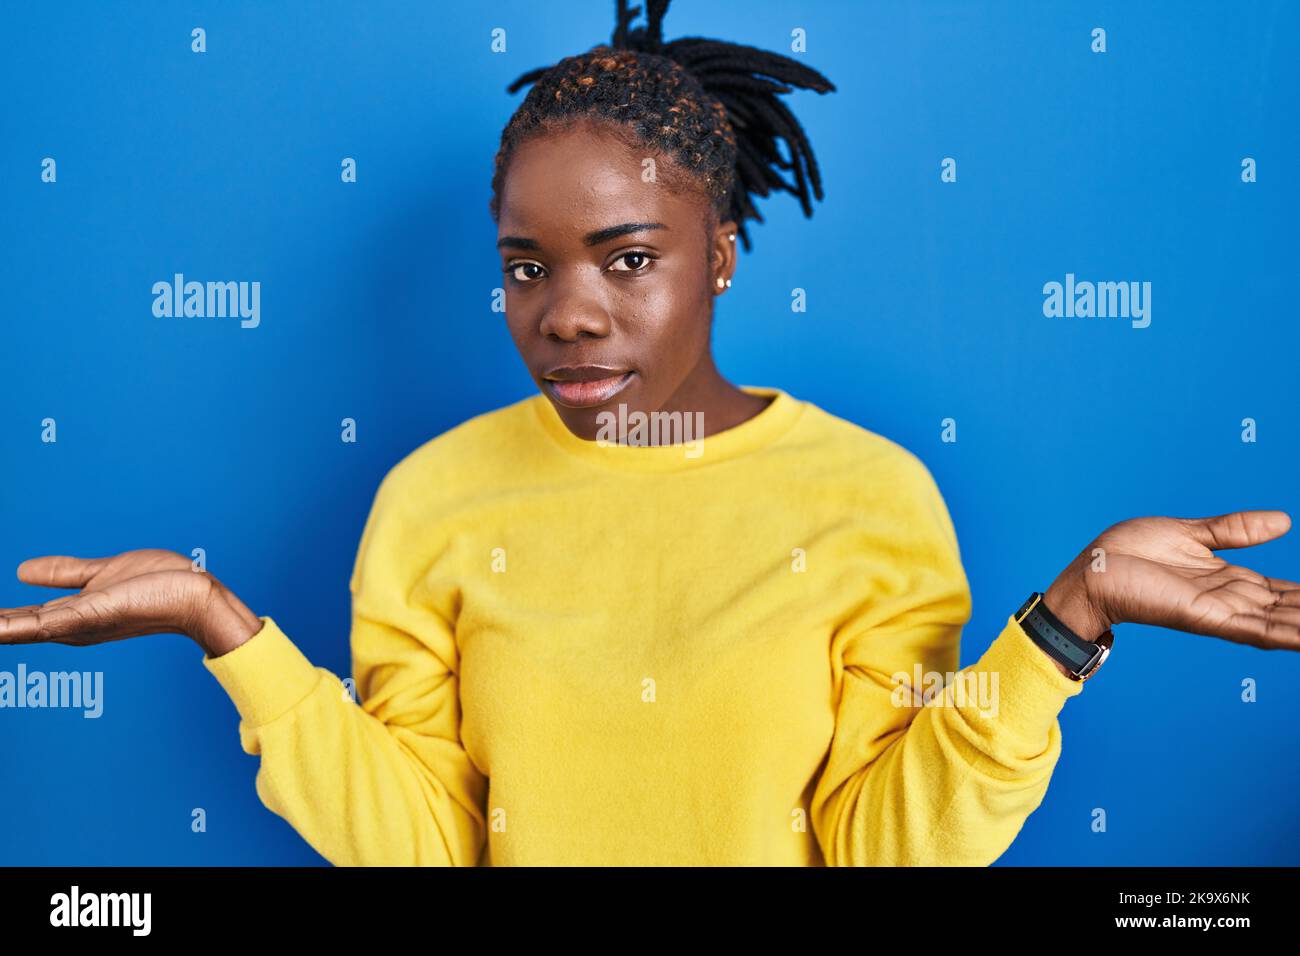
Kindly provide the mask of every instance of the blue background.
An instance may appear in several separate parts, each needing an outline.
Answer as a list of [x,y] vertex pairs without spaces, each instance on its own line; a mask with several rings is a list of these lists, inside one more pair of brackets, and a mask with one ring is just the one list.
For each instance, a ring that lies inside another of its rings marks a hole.
[[[3,333],[0,349],[0,607],[61,595],[17,582],[12,568],[36,554],[106,555],[136,547],[206,548],[209,568],[259,613],[272,614],[317,665],[348,673],[349,571],[380,478],[413,447],[467,418],[534,392],[490,296],[502,280],[487,205],[497,137],[522,95],[503,92],[518,74],[609,39],[613,2],[6,4],[0,34],[0,232]],[[1106,525],[1138,514],[1202,515],[1253,507],[1300,511],[1294,295],[1300,4],[675,2],[664,35],[708,35],[787,52],[792,27],[808,30],[807,61],[835,81],[838,93],[791,97],[825,174],[827,199],[807,221],[789,194],[769,199],[716,318],[717,361],[732,382],[777,386],[908,446],[933,470],[956,522],[975,603],[961,662],[974,663],[1030,589],[1041,589]],[[1294,808],[1300,657],[1160,629],[1121,624],[1112,662],[1061,714],[1065,748],[1046,799],[1001,862],[1019,864],[1300,864],[1300,826]],[[0,864],[323,863],[253,792],[257,760],[239,750],[235,711],[184,636],[156,635],[87,649],[40,645],[0,650],[0,669],[104,671],[105,716],[87,721],[78,710],[0,710]],[[155,319],[150,286],[177,271],[197,280],[260,280],[262,321]],[[1042,285],[1070,272],[1082,279],[1151,281],[1152,321],[1044,318]],[[1226,557],[1279,577],[1300,578],[1300,533]],[[339,182],[343,156],[357,158],[359,182]],[[358,443],[339,442],[341,418],[358,420]],[[791,288],[808,289],[808,313],[790,312]],[[39,181],[44,156],[58,160],[58,184]],[[44,417],[58,419],[58,444],[39,441]],[[492,28],[507,29],[508,53],[489,51]],[[957,158],[958,182],[941,183],[939,162]],[[190,832],[191,808],[207,809],[207,833]],[[190,52],[192,27],[207,29],[207,53]],[[1244,156],[1258,160],[1258,183],[1240,181]],[[940,442],[940,421],[957,419],[958,442]],[[1239,701],[1245,677],[1258,680],[1258,703]],[[1241,442],[1242,418],[1258,420],[1258,442]],[[1107,29],[1107,53],[1090,52],[1094,26]],[[1090,830],[1095,807],[1107,811],[1107,833]]]

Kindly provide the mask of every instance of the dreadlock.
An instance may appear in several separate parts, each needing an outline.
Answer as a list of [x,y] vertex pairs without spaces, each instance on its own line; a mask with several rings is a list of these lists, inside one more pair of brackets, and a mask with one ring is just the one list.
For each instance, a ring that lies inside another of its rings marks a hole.
[[[633,28],[630,24],[642,7],[628,7],[628,0],[616,0],[616,24],[611,42],[525,73],[507,87],[509,94],[530,83],[534,84],[503,131],[495,163],[490,210],[494,222],[499,216],[500,194],[509,160],[520,143],[531,134],[584,115],[609,122],[614,128],[631,128],[641,143],[669,154],[703,186],[721,220],[735,220],[745,251],[751,250],[745,220],[764,221],[753,202],[755,196],[767,197],[774,190],[796,194],[806,217],[813,215],[810,195],[823,199],[820,174],[809,141],[798,121],[778,96],[798,87],[826,94],[836,88],[820,73],[788,57],[750,46],[699,37],[685,37],[664,44],[661,25],[670,0],[646,0],[646,25]],[[776,140],[785,140],[789,159],[780,156]],[[793,172],[793,184],[782,177],[782,170]]]

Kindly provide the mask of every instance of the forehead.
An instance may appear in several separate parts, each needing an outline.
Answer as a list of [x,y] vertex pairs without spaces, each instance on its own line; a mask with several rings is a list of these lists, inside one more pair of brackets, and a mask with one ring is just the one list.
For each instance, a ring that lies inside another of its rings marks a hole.
[[513,153],[501,190],[500,232],[545,231],[554,235],[583,233],[626,221],[659,221],[673,228],[699,220],[704,197],[678,187],[682,178],[671,158],[645,147],[633,146],[591,124],[581,123],[527,138]]

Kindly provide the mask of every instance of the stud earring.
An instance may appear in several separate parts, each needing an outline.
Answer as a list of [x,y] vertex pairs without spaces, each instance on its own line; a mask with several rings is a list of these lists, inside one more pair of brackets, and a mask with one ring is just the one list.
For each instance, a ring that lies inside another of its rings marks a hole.
[[736,238],[736,234],[732,233],[728,237],[730,241],[734,242]]
[[725,280],[725,286],[729,288],[730,287],[732,283],[730,279]]
[[718,277],[716,281],[718,287],[723,289],[724,285],[724,280],[722,277]]

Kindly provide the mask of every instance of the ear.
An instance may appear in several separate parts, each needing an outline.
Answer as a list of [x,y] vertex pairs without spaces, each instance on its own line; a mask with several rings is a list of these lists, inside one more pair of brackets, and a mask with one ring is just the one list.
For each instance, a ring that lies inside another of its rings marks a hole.
[[713,295],[721,295],[731,284],[731,279],[734,274],[736,265],[737,225],[735,221],[727,220],[719,223],[712,233],[710,269],[710,281]]

